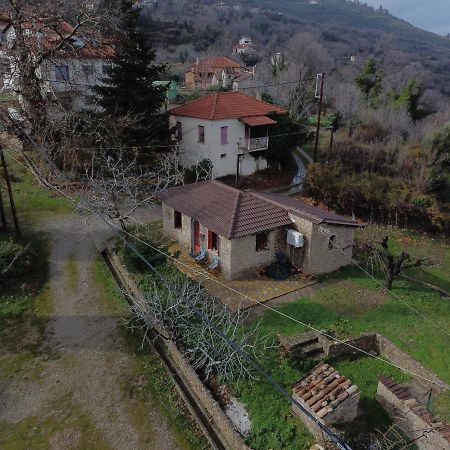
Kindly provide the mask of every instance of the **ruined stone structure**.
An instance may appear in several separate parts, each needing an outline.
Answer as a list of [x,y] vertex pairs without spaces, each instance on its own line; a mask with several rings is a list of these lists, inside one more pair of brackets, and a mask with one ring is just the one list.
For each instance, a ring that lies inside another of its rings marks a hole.
[[381,404],[405,435],[413,441],[419,450],[450,450],[450,424],[436,417],[427,410],[425,406],[418,402],[416,398],[412,395],[408,386],[398,384],[388,377],[381,377],[378,384],[376,399]]

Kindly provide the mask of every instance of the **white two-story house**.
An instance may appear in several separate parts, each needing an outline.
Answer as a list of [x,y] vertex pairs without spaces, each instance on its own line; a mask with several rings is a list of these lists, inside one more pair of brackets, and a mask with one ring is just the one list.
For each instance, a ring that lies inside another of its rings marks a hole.
[[[115,52],[113,46],[106,42],[97,39],[80,37],[71,25],[61,19],[56,23],[48,24],[44,22],[31,23],[25,23],[23,27],[26,38],[25,44],[29,51],[32,59],[46,53],[47,57],[36,67],[36,74],[40,82],[40,89],[44,98],[53,99],[58,99],[66,109],[78,111],[95,107],[89,102],[89,97],[93,94],[92,87],[101,85],[112,63]],[[0,16],[0,59],[3,70],[3,84],[2,89],[17,95],[20,103],[22,90],[19,64],[17,60],[18,56],[14,49],[16,33],[12,24],[6,16]]]
[[196,164],[205,159],[209,159],[212,163],[213,169],[212,176],[215,178],[232,174],[249,175],[267,167],[266,152],[269,145],[269,128],[277,122],[266,115],[270,113],[284,114],[288,112],[284,108],[258,100],[239,92],[225,92],[212,94],[185,104],[171,110],[171,126],[175,127],[183,166],[188,167]]

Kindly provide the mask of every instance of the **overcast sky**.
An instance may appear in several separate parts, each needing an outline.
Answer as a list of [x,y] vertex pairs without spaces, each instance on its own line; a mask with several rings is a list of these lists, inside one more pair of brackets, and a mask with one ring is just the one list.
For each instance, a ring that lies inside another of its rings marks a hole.
[[445,35],[450,32],[450,0],[362,0],[367,2],[370,6],[378,7],[382,4],[384,8],[389,9],[390,13],[409,22],[414,25],[426,30],[431,31],[438,34]]

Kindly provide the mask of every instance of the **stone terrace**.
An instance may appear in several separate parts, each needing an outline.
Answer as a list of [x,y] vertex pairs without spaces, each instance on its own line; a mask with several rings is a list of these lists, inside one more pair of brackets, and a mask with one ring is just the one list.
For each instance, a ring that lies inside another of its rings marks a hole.
[[[176,250],[181,252],[176,264],[178,269],[203,285],[207,291],[214,295],[232,311],[236,311],[240,309],[248,309],[258,304],[250,299],[264,303],[270,300],[278,298],[290,293],[300,290],[317,282],[312,278],[299,274],[292,276],[286,280],[276,280],[265,277],[256,277],[256,275],[245,279],[229,281],[220,275],[214,275],[210,273],[203,267],[195,262],[188,252],[183,248],[176,246]],[[251,299],[245,297],[241,294],[248,295]]]

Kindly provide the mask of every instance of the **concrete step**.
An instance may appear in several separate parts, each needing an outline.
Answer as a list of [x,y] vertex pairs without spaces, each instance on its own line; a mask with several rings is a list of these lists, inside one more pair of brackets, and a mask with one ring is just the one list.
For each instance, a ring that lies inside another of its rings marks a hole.
[[318,344],[318,339],[316,336],[312,336],[308,338],[304,338],[306,339],[299,343],[298,342],[298,347],[300,347],[302,349],[309,346],[314,344]]
[[314,344],[314,342],[304,347],[302,347],[302,352],[308,357],[314,359],[320,359],[323,354],[324,354],[323,347],[320,343],[316,342]]

